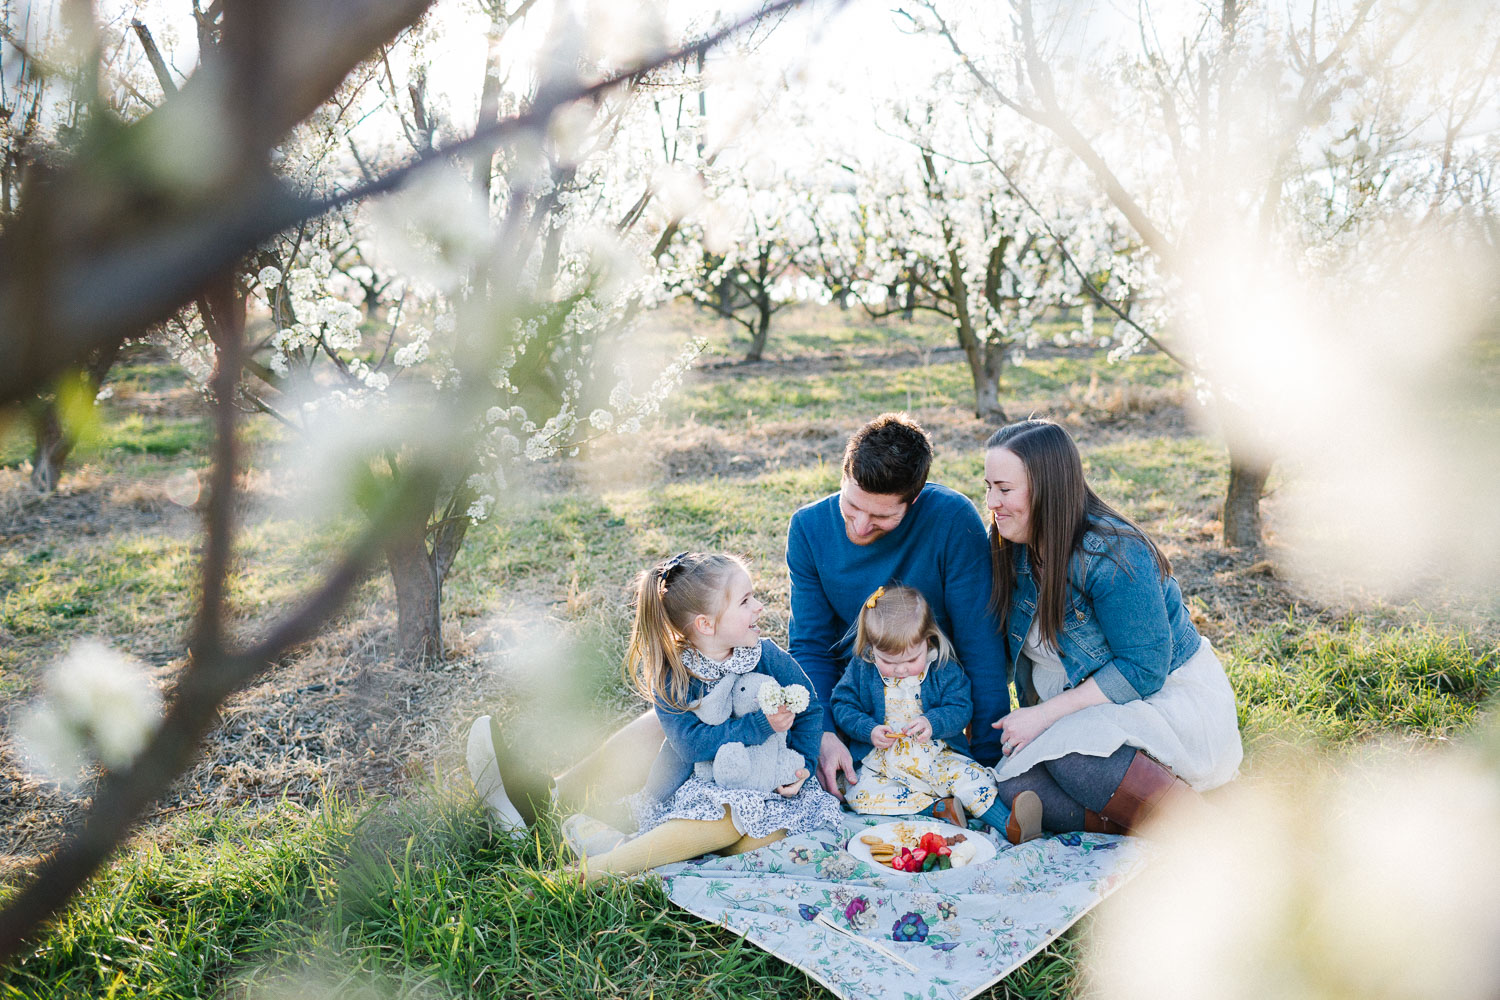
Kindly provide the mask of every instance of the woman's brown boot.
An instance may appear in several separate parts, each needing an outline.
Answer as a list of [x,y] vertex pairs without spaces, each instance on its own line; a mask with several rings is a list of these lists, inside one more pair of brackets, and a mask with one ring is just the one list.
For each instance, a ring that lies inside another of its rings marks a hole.
[[1084,813],[1084,823],[1083,832],[1113,834],[1117,835],[1129,832],[1125,828],[1114,822],[1091,810],[1086,809]]
[[1141,827],[1163,810],[1173,810],[1186,803],[1202,801],[1186,782],[1175,776],[1171,770],[1138,749],[1118,787],[1098,814],[1104,824],[1115,824],[1118,828],[1114,830],[1102,829],[1098,832],[1137,833]]

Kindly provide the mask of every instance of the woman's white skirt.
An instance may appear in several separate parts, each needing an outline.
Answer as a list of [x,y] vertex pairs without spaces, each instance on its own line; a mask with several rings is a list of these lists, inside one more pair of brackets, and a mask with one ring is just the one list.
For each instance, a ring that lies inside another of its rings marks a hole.
[[1073,753],[1104,757],[1127,745],[1143,749],[1200,792],[1228,783],[1236,775],[1243,756],[1233,690],[1220,662],[1206,637],[1195,654],[1184,665],[1169,673],[1162,688],[1153,695],[1121,704],[1108,703],[1079,710],[1056,722],[1022,750],[1005,759],[993,770],[1000,781],[1021,775],[1038,764]]

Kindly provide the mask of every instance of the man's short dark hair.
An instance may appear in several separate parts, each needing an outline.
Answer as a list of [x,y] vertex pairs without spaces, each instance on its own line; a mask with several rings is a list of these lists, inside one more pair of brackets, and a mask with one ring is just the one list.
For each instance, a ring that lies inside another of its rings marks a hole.
[[904,504],[913,502],[926,484],[932,457],[930,441],[921,427],[903,413],[885,413],[863,426],[850,438],[845,451],[843,473],[870,494],[899,496]]

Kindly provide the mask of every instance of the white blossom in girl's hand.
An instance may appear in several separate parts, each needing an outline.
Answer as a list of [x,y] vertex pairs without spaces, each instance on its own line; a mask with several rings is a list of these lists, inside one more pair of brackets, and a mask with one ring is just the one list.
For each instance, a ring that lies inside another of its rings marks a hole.
[[282,272],[277,268],[273,266],[268,266],[261,269],[257,275],[257,281],[266,289],[273,289],[279,286],[282,280]]
[[144,746],[159,723],[162,699],[140,665],[100,642],[91,639],[75,644],[66,657],[51,667],[42,682],[43,698],[17,726],[21,741],[49,776],[65,781],[75,779],[81,766],[92,759],[111,769],[129,765]]

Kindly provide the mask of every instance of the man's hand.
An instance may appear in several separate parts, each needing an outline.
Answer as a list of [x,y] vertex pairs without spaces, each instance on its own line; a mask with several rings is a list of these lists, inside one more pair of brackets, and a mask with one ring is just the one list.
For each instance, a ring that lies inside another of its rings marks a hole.
[[792,727],[796,716],[789,708],[784,706],[773,713],[766,713],[767,719],[774,733],[785,733]]
[[803,786],[810,773],[805,769],[798,769],[797,774],[799,778],[795,781],[779,787],[775,790],[783,796],[789,798],[795,796]]
[[924,714],[906,725],[902,731],[908,736],[920,742],[928,742],[932,735],[933,730],[930,722]]
[[891,747],[894,743],[899,733],[886,724],[880,724],[873,729],[870,736],[870,741],[875,748],[884,749]]
[[845,776],[847,785],[854,785],[856,778],[854,762],[849,751],[835,733],[826,730],[822,737],[818,768],[818,779],[823,788],[842,801],[844,796],[839,788],[837,778],[841,770]]

